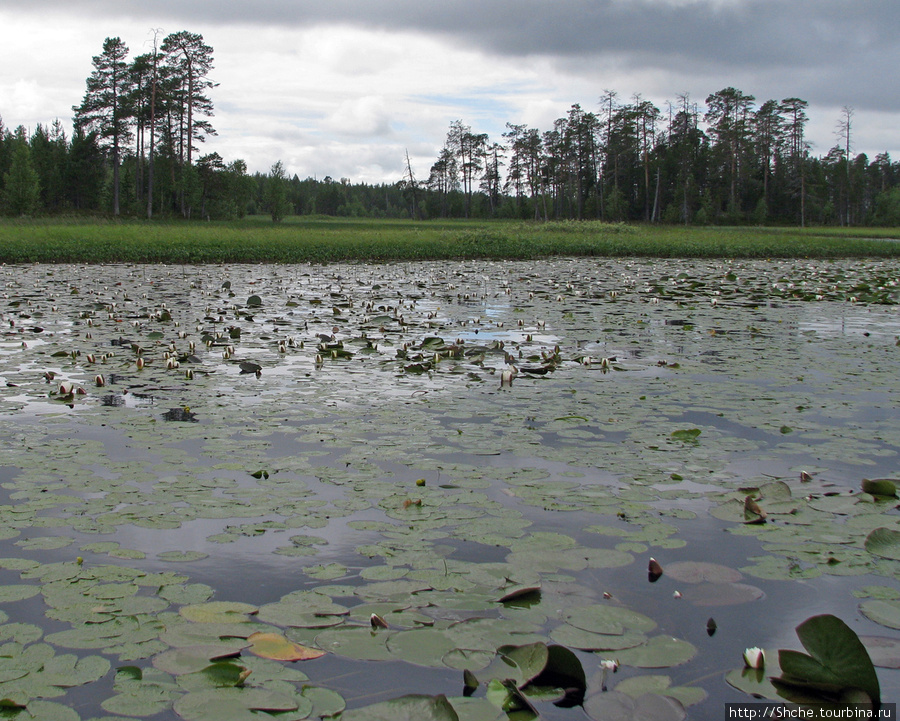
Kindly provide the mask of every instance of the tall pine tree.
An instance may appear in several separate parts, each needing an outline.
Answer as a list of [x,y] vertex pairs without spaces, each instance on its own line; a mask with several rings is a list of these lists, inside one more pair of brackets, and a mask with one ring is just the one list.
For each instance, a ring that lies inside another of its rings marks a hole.
[[122,149],[131,137],[131,116],[129,98],[133,81],[126,60],[128,48],[119,37],[105,39],[103,46],[103,52],[93,58],[94,70],[86,82],[87,88],[82,104],[74,107],[76,128],[87,130],[96,130],[104,145],[111,154],[113,173],[113,215],[119,215],[119,172]]

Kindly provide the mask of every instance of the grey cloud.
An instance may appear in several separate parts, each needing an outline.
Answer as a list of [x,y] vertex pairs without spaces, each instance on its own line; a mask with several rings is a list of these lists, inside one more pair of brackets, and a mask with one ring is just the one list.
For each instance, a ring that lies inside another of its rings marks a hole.
[[[545,56],[565,61],[568,67],[583,61],[587,73],[591,64],[614,58],[620,63],[698,74],[748,73],[813,75],[813,88],[824,102],[829,94],[841,95],[844,103],[886,102],[877,84],[900,63],[900,4],[895,0],[597,0],[448,0],[437,4],[426,0],[300,0],[263,0],[259,2],[172,0],[147,3],[142,0],[89,0],[78,4],[78,15],[93,14],[146,19],[152,25],[161,16],[201,32],[208,25],[253,24],[283,27],[338,24],[393,31],[425,32],[491,54],[511,56]],[[61,10],[71,9],[68,0],[40,2],[41,13],[55,2]],[[19,2],[0,0],[0,7],[23,12]]]

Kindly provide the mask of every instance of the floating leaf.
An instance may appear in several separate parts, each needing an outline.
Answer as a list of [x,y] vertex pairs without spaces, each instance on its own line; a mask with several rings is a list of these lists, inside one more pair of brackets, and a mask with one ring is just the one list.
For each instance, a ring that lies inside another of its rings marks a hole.
[[256,632],[247,639],[252,643],[248,650],[255,655],[273,660],[286,661],[294,661],[315,659],[324,655],[324,651],[307,647],[290,641],[280,634],[263,632]]
[[608,605],[593,605],[567,610],[563,615],[567,623],[578,628],[600,634],[623,635],[626,629],[643,633],[653,630],[656,626],[656,622],[644,615],[625,608]]
[[671,433],[671,437],[675,440],[686,442],[696,442],[702,430],[695,428],[691,429],[687,429],[677,430]]
[[409,695],[361,708],[347,710],[342,713],[341,721],[460,721],[458,714],[445,696]]
[[312,702],[303,697],[260,688],[224,688],[212,690],[189,693],[175,701],[174,711],[186,721],[224,721],[232,719],[243,721],[258,717],[251,711],[261,711],[273,713],[296,711],[299,717],[303,719],[302,712],[308,714],[312,709]]
[[163,560],[171,562],[190,562],[207,558],[208,554],[197,551],[168,551],[157,554],[157,557]]
[[667,696],[678,699],[685,707],[701,702],[707,697],[707,693],[701,688],[695,687],[671,687],[672,680],[669,676],[659,675],[642,675],[626,679],[615,686],[615,691],[627,694],[633,698],[637,698],[646,693],[652,693]]
[[715,583],[733,583],[739,581],[743,578],[742,574],[738,571],[723,565],[709,562],[685,561],[668,564],[666,568],[667,576],[677,581],[685,583],[700,583],[704,582]]
[[900,532],[889,528],[882,527],[875,529],[869,533],[865,540],[864,546],[866,550],[875,555],[885,558],[896,560],[900,560]]
[[617,691],[594,694],[584,702],[584,709],[589,718],[595,721],[630,721],[634,719],[646,719],[650,721],[680,721],[688,716],[681,701],[671,697],[650,693],[646,693],[636,698]]
[[688,661],[696,654],[697,650],[694,646],[686,641],[668,636],[654,636],[644,645],[623,650],[617,653],[617,659],[621,664],[643,668],[664,668],[679,665]]
[[20,585],[12,584],[10,585],[0,585],[0,603],[7,603],[19,601],[31,598],[39,594],[41,590],[39,586],[27,585]]
[[876,496],[889,497],[897,497],[897,486],[895,481],[890,479],[863,479],[861,483],[862,491]]
[[215,601],[206,603],[196,604],[182,607],[179,611],[180,615],[189,620],[200,623],[231,623],[249,621],[249,614],[254,614],[258,612],[258,607],[246,603],[234,602]]
[[683,594],[684,598],[697,606],[711,607],[735,605],[751,602],[764,598],[765,594],[760,588],[748,584],[732,583],[703,583],[686,588]]
[[875,703],[880,703],[880,688],[876,672],[866,649],[856,634],[841,619],[829,614],[808,618],[796,628],[798,637],[809,655],[789,650],[779,650],[779,659],[782,675],[775,684],[783,694],[785,686],[821,692],[826,695],[839,694],[846,689],[857,689],[863,691]]

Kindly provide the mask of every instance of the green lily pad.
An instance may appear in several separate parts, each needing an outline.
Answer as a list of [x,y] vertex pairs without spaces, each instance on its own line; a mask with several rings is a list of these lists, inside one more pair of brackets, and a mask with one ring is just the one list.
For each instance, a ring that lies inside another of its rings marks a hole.
[[18,585],[13,584],[9,585],[0,585],[0,603],[9,603],[28,599],[40,594],[41,590],[39,586],[27,585]]
[[649,693],[633,698],[627,694],[617,691],[611,691],[594,695],[586,699],[583,706],[587,716],[595,721],[628,721],[639,718],[651,721],[680,721],[686,718],[687,714],[681,702],[672,697]]
[[866,538],[864,545],[866,550],[875,555],[885,558],[896,560],[900,560],[900,532],[889,528],[880,527],[871,531]]
[[781,685],[828,693],[850,689],[856,689],[864,692],[874,703],[880,702],[880,687],[876,672],[866,649],[856,634],[841,620],[829,613],[809,618],[796,628],[798,637],[809,654],[788,650],[779,650],[779,663],[783,675],[774,681],[776,686],[784,695],[785,690]]
[[707,696],[706,691],[698,687],[675,687],[671,686],[672,681],[671,677],[663,675],[642,675],[626,679],[615,686],[615,691],[627,694],[633,698],[637,698],[646,693],[651,693],[668,696],[675,698],[686,707],[702,702]]
[[341,717],[341,721],[460,721],[460,717],[445,696],[408,695],[399,698],[356,709],[351,709],[344,711]]
[[644,615],[625,608],[609,605],[592,605],[572,609],[564,612],[563,617],[568,624],[574,627],[600,634],[617,635],[623,635],[626,629],[643,633],[653,630],[657,626],[656,622]]
[[204,559],[208,557],[208,554],[197,551],[167,551],[157,554],[157,557],[161,560],[172,562],[191,562]]
[[617,652],[617,659],[620,664],[644,668],[665,668],[679,665],[688,661],[696,655],[698,649],[686,641],[668,636],[656,636],[650,638],[646,644]]
[[249,615],[258,613],[259,608],[248,603],[217,601],[185,606],[179,610],[179,614],[190,621],[200,623],[230,623],[250,621]]
[[312,704],[312,710],[310,714],[311,718],[327,719],[336,716],[344,710],[346,706],[346,701],[341,695],[329,689],[313,686],[305,686],[302,691],[302,696],[309,700]]
[[207,667],[214,661],[238,655],[247,644],[242,640],[236,640],[229,643],[222,643],[206,646],[193,646],[173,649],[154,656],[152,663],[155,668],[175,676],[199,671]]
[[299,712],[296,717],[303,718],[303,713],[308,714],[312,709],[312,702],[304,697],[260,688],[224,688],[212,690],[188,693],[174,702],[174,711],[186,721],[251,721],[260,717],[255,711],[276,713],[281,712]]
[[727,672],[725,678],[728,684],[754,698],[763,698],[773,700],[783,700],[770,679],[780,674],[781,670],[778,664],[778,653],[774,650],[765,650],[766,665],[764,669],[751,669],[744,664],[739,668],[735,668]]
[[866,479],[864,478],[861,483],[861,487],[863,492],[876,496],[889,497],[897,497],[897,486],[896,481],[889,479]]
[[563,624],[552,630],[549,638],[562,645],[571,648],[587,651],[615,651],[641,645],[647,641],[647,637],[642,633],[634,631],[627,631],[622,634],[605,634],[592,632],[567,624]]
[[859,607],[862,614],[871,620],[883,626],[896,629],[900,629],[900,601],[874,599],[862,602]]
[[387,648],[393,656],[404,661],[424,666],[438,667],[443,666],[443,657],[456,647],[456,641],[446,633],[435,629],[423,628],[405,631],[401,631],[391,635],[387,640]]
[[315,642],[318,647],[330,653],[341,655],[357,660],[377,661],[392,660],[396,658],[391,653],[385,645],[391,633],[382,629],[374,630],[369,627],[358,626],[329,629],[319,633],[315,637]]

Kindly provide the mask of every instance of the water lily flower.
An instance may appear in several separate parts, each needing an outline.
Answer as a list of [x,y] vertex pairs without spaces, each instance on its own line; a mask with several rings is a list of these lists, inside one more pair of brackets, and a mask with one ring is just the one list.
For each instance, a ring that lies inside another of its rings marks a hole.
[[614,673],[617,671],[619,664],[617,660],[613,659],[604,659],[600,661],[600,668],[605,671],[611,671]]
[[746,649],[743,654],[743,659],[747,668],[758,669],[763,669],[765,666],[765,655],[764,650],[758,647],[752,647]]
[[683,595],[680,591],[677,590],[673,592],[673,598],[677,600],[677,599],[681,599]]

